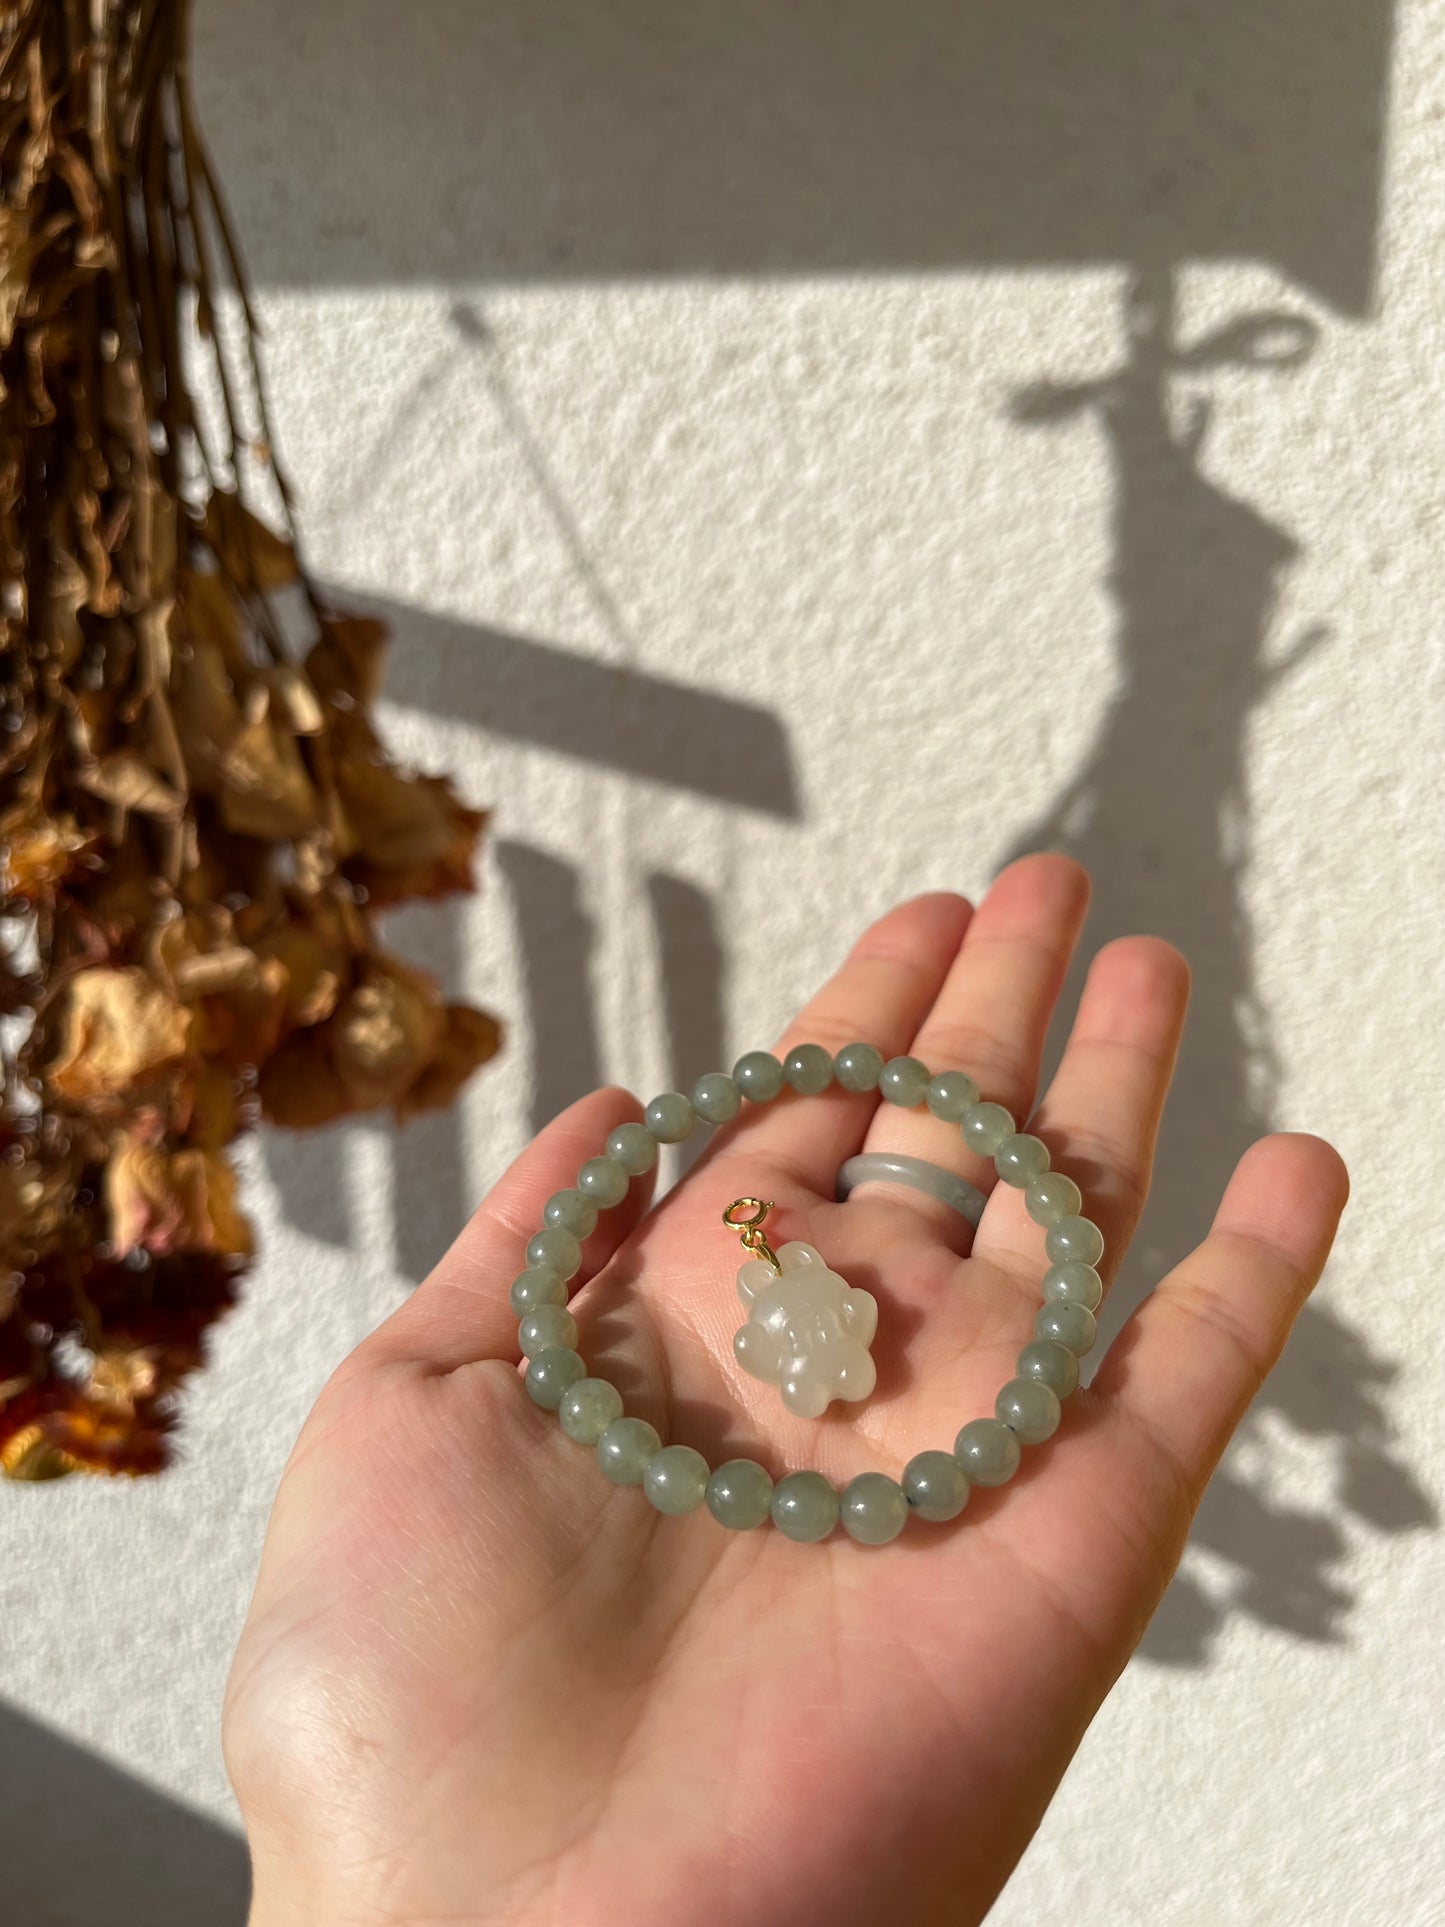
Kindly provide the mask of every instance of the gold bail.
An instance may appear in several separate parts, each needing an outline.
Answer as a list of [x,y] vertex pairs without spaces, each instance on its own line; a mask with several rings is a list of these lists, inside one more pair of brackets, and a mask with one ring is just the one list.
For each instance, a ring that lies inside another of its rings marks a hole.
[[[770,1245],[762,1228],[763,1223],[768,1213],[775,1208],[774,1203],[749,1196],[733,1200],[722,1214],[723,1224],[738,1232],[745,1247],[763,1259],[776,1274],[781,1271],[780,1261]],[[744,1218],[735,1215],[745,1209],[752,1214]]]

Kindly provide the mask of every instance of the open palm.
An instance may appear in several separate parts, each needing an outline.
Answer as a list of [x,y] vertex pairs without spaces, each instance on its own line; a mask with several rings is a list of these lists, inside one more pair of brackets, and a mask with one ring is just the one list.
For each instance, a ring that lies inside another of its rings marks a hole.
[[[771,1528],[727,1533],[705,1512],[664,1519],[635,1488],[617,1488],[524,1392],[507,1290],[545,1201],[638,1105],[608,1089],[579,1102],[537,1138],[493,1191],[431,1278],[338,1369],[305,1428],[283,1479],[228,1693],[225,1746],[256,1859],[255,1926],[400,1922],[737,1923],[972,1922],[983,1915],[1033,1831],[1076,1745],[1159,1601],[1208,1476],[1323,1264],[1347,1190],[1338,1156],[1316,1138],[1274,1137],[1251,1149],[1229,1185],[1210,1235],[1131,1317],[1090,1387],[1067,1401],[1061,1429],[1004,1488],[977,1491],[952,1525],[913,1523],[891,1547],[793,1543]],[[666,1440],[787,1469],[891,1472],[991,1409],[1038,1308],[1043,1239],[1013,1188],[997,1186],[975,1237],[951,1210],[887,1184],[832,1202],[837,1165],[862,1147],[911,1151],[987,1185],[990,1175],[943,1122],[838,1091],[754,1109],[723,1130],[685,1181],[649,1215],[643,1181],[587,1242],[576,1314],[582,1354]],[[1030,1112],[1046,1028],[1084,912],[1087,879],[1063,858],[1034,857],[1005,870],[976,912],[949,895],[909,902],[873,927],[787,1035],[836,1049],[857,1038],[967,1072],[1020,1119]],[[1030,1124],[1080,1185],[1115,1268],[1137,1220],[1188,996],[1183,960],[1154,938],[1114,942],[1095,958],[1060,1069]],[[738,1245],[719,1222],[724,1205],[745,1192],[777,1200],[777,1239],[804,1238],[880,1302],[877,1391],[814,1422],[796,1418],[733,1362]]]

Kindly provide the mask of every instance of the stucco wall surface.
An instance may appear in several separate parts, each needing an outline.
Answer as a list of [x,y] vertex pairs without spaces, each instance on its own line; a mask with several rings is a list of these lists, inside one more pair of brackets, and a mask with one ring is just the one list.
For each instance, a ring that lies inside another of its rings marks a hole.
[[1445,15],[1420,1],[1294,0],[1250,6],[765,4],[274,0],[201,0],[196,58],[203,109],[258,283],[277,425],[318,575],[396,628],[385,717],[394,744],[495,810],[479,897],[398,917],[398,944],[508,1020],[510,1045],[450,1118],[250,1143],[244,1162],[263,1255],[189,1402],[181,1464],[158,1482],[9,1491],[0,1506],[1,1742],[24,1907],[16,1924],[239,1921],[244,1874],[216,1739],[220,1691],[281,1462],[327,1371],[419,1278],[532,1126],[602,1076],[656,1090],[769,1037],[870,915],[920,887],[981,888],[1010,853],[1051,845],[1081,855],[1097,879],[1087,945],[1142,927],[1179,941],[1195,965],[1197,999],[1149,1213],[1106,1329],[1195,1241],[1238,1150],[1275,1124],[1329,1134],[1350,1163],[1355,1195],[1328,1275],[1215,1483],[1166,1606],[1091,1733],[994,1919],[1106,1927],[1422,1927],[1445,1918],[1438,1514],[1445,1464],[1440,1386],[1442,731],[1445,727]]

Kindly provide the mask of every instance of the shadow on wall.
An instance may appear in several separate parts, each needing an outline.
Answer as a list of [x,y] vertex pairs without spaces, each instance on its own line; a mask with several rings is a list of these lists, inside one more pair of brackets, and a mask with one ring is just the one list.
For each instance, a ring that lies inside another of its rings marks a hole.
[[[1262,507],[1231,499],[1200,471],[1207,412],[1178,425],[1177,378],[1244,361],[1275,379],[1312,352],[1318,324],[1288,312],[1246,316],[1200,344],[1176,341],[1174,279],[1185,263],[1220,258],[1264,259],[1348,315],[1369,315],[1392,9],[1380,0],[1271,0],[1249,7],[1062,0],[904,0],[881,18],[869,1],[627,0],[603,10],[573,0],[543,15],[508,0],[478,12],[462,0],[356,1],[354,31],[339,43],[319,14],[275,0],[240,0],[198,22],[205,112],[260,284],[433,282],[1116,264],[1131,280],[1121,365],[1113,377],[1069,389],[1041,382],[1013,406],[1022,434],[1091,422],[1111,449],[1119,692],[1081,769],[1014,848],[1062,847],[1088,861],[1097,883],[1091,942],[1144,926],[1180,942],[1196,967],[1195,1013],[1147,1219],[1111,1311],[1112,1324],[1195,1238],[1237,1152],[1273,1121],[1274,1071],[1242,889],[1253,834],[1242,758],[1250,717],[1292,666],[1332,640],[1321,625],[1280,652],[1271,635],[1278,582],[1299,549]],[[1345,1521],[1392,1533],[1428,1524],[1432,1508],[1392,1444],[1386,1414],[1395,1367],[1331,1312],[1310,1307],[1245,1439],[1260,1454],[1272,1419],[1331,1444],[1341,1467],[1332,1512],[1283,1511],[1235,1454],[1212,1489],[1194,1538],[1228,1576],[1216,1587],[1186,1567],[1145,1642],[1157,1661],[1198,1665],[1231,1610],[1319,1641],[1346,1636]],[[792,817],[799,813],[788,748],[777,718],[529,638],[382,607],[398,631],[388,692],[397,700],[607,768]],[[498,851],[527,956],[539,1123],[595,1077],[601,1054],[587,982],[589,925],[576,876],[552,855],[515,843]],[[678,1076],[719,1054],[725,955],[713,911],[691,884],[655,876],[648,889]],[[467,1205],[454,1118],[415,1126],[396,1143],[404,1262],[419,1276]],[[572,568],[616,640],[621,620],[514,395],[484,314],[459,297],[451,318],[555,521]],[[318,1230],[313,1158],[290,1142],[272,1165],[296,1221]],[[750,731],[746,797],[689,745]],[[459,964],[459,912],[434,913],[423,961]],[[326,74],[325,129],[315,133],[318,73]]]
[[1191,0],[1165,7],[1156,0],[890,0],[639,0],[563,0],[542,10],[522,0],[351,1],[344,38],[327,11],[280,0],[237,0],[199,12],[196,28],[201,105],[258,285],[357,287],[614,279],[1128,263],[1161,236],[1171,259],[1265,258],[1348,312],[1368,307],[1391,14],[1390,0]]
[[[1331,638],[1323,627],[1307,631],[1281,653],[1270,648],[1277,583],[1299,549],[1287,533],[1207,481],[1198,461],[1209,420],[1203,401],[1180,428],[1170,392],[1179,377],[1234,363],[1282,374],[1313,350],[1315,325],[1288,312],[1251,315],[1186,348],[1175,341],[1173,272],[1166,266],[1139,269],[1130,288],[1124,362],[1111,377],[1071,388],[1042,384],[1015,398],[1016,419],[1040,427],[1088,414],[1107,438],[1114,473],[1112,590],[1118,609],[1119,690],[1079,771],[1046,812],[1017,837],[1011,854],[1044,847],[1067,851],[1089,866],[1095,882],[1086,955],[1113,936],[1145,928],[1174,941],[1195,964],[1190,1016],[1147,1213],[1102,1322],[1110,1338],[1162,1270],[1199,1240],[1235,1161],[1251,1141],[1274,1127],[1275,1061],[1254,980],[1252,936],[1242,888],[1253,841],[1244,747],[1251,716],[1285,675]],[[1168,1663],[1201,1663],[1225,1615],[1234,1610],[1315,1641],[1343,1639],[1352,1599],[1339,1574],[1347,1552],[1344,1520],[1392,1533],[1431,1524],[1434,1510],[1392,1444],[1387,1392],[1397,1370],[1327,1308],[1311,1303],[1208,1494],[1192,1538],[1228,1576],[1207,1590],[1188,1556],[1140,1650]],[[1340,1463],[1330,1512],[1281,1505],[1243,1470],[1274,1418],[1335,1445]],[[1076,1003],[1086,960],[1079,962],[1064,995],[1065,1011]]]
[[248,1854],[242,1838],[142,1783],[13,1708],[0,1703],[0,1785],[6,1790],[0,1813],[0,1893],[4,1919],[14,1927],[216,1927],[245,1927],[250,1893]]
[[[669,1056],[675,1087],[686,1091],[705,1069],[729,1063],[726,1015],[727,953],[714,899],[690,880],[655,872],[647,880],[648,901],[657,951]],[[701,1131],[671,1150],[670,1181],[675,1183],[694,1164],[707,1146],[709,1134]]]

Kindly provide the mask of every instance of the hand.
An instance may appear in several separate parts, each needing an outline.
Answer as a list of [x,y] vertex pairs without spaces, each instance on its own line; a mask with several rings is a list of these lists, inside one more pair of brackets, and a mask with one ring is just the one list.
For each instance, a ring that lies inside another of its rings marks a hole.
[[[978,1921],[1004,1882],[1171,1576],[1204,1485],[1323,1266],[1348,1188],[1340,1158],[1317,1138],[1279,1135],[1254,1145],[1233,1175],[1208,1236],[1134,1313],[1055,1435],[1004,1488],[977,1491],[953,1525],[910,1524],[890,1548],[793,1544],[773,1528],[725,1532],[707,1513],[661,1518],[636,1488],[616,1488],[523,1389],[508,1288],[545,1201],[638,1105],[603,1089],[559,1116],[498,1183],[434,1274],[334,1373],[282,1479],[226,1702],[226,1756],[254,1849],[255,1927],[504,1922],[753,1927]],[[582,1354],[664,1438],[783,1469],[892,1472],[991,1409],[1039,1304],[1043,1238],[1012,1187],[997,1187],[976,1236],[944,1206],[887,1185],[832,1202],[837,1165],[859,1147],[907,1149],[988,1183],[952,1126],[839,1091],[748,1107],[650,1217],[643,1181],[588,1241],[574,1309]],[[859,1038],[975,1075],[986,1095],[1028,1115],[1047,1024],[1084,914],[1087,878],[1064,858],[1033,857],[1004,871],[976,912],[951,895],[908,902],[872,928],[786,1036],[835,1048]],[[1162,941],[1128,937],[1095,958],[1060,1068],[1031,1123],[1083,1189],[1116,1268],[1138,1218],[1188,995],[1185,963]],[[873,1398],[803,1421],[733,1363],[739,1245],[719,1223],[723,1205],[747,1192],[777,1200],[777,1236],[806,1239],[881,1303]]]

